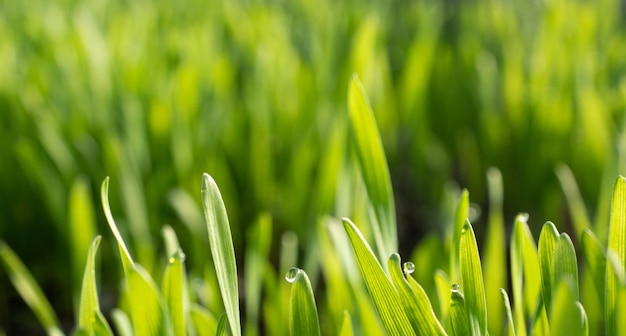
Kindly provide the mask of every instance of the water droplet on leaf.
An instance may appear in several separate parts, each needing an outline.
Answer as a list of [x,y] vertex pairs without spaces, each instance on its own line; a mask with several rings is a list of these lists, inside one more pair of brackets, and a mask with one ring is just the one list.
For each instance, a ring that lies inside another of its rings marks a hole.
[[406,275],[407,274],[412,274],[415,270],[415,264],[409,261],[403,264],[403,269]]
[[451,289],[454,292],[459,292],[460,288],[458,284],[454,283],[456,284],[452,284]]
[[290,283],[294,283],[295,282],[300,271],[300,269],[296,267],[292,267],[292,268],[288,270],[285,277],[286,281]]

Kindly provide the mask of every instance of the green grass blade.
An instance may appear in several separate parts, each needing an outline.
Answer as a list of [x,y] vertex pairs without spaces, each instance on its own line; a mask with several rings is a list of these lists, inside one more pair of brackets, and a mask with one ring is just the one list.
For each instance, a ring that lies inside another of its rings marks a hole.
[[[623,176],[619,176],[614,186],[610,217],[610,222],[607,254],[611,254],[615,255],[617,263],[623,270],[626,262],[626,180]],[[606,288],[605,305],[606,327],[606,335],[618,335],[617,322],[617,300],[620,288],[615,275],[616,271],[612,263],[607,262],[606,275]]]
[[348,219],[343,219],[345,229],[348,235],[350,241],[362,276],[385,329],[389,335],[416,335],[403,309],[398,294],[369,246],[356,226]]
[[86,260],[92,239],[96,236],[96,220],[89,182],[85,177],[79,177],[73,183],[70,191],[68,203],[69,226],[68,230],[72,261],[72,283],[74,291],[75,307],[78,307],[81,287]]
[[515,336],[515,327],[512,313],[510,301],[507,292],[502,288],[499,289],[501,295],[502,301],[506,314],[507,321],[508,325],[508,335],[511,336]]
[[[581,335],[586,336],[590,335],[589,334],[589,323],[588,319],[587,314],[583,306],[580,302],[576,302],[576,307],[580,316],[582,323],[582,330],[583,328]],[[625,329],[621,329],[619,330],[623,330]]]
[[602,307],[604,307],[605,292],[606,262],[606,256],[604,250],[599,241],[591,231],[585,230],[582,235],[581,239],[584,258],[588,267],[588,271],[591,275],[596,290],[596,294],[600,301]]
[[550,315],[550,335],[562,336],[584,335],[585,325],[584,317],[579,308],[571,290],[573,278],[564,278],[556,284],[555,291],[553,295],[553,303]]
[[163,300],[155,283],[146,271],[140,265],[136,265],[129,270],[127,275],[128,287],[128,298],[130,305],[132,322],[135,335],[168,335],[172,334],[171,326],[169,323],[169,317],[167,316]]
[[344,311],[344,316],[338,336],[352,336],[354,335],[350,315],[348,311]]
[[118,335],[123,336],[134,336],[132,325],[128,316],[125,312],[117,308],[112,311],[111,315]]
[[14,252],[4,241],[0,241],[0,259],[4,265],[10,280],[22,298],[32,310],[41,324],[46,330],[49,335],[63,335],[59,326],[58,319],[52,307],[33,277],[26,267]]
[[112,213],[110,209],[109,201],[108,197],[109,185],[109,177],[107,176],[104,180],[101,186],[101,198],[102,204],[106,219],[113,234],[116,239],[120,251],[120,255],[125,273],[128,273],[129,269],[132,268],[134,263],[114,220]]
[[513,311],[515,319],[516,335],[524,336],[527,335],[526,324],[524,313],[524,294],[523,290],[524,276],[524,237],[526,228],[527,215],[520,214],[516,218],[514,225],[513,233],[511,239],[511,250],[510,255],[511,263],[511,278],[513,295],[514,309]]
[[191,314],[191,318],[196,332],[198,336],[215,336],[217,329],[217,321],[213,315],[209,311],[202,307],[196,304],[192,306],[190,310]]
[[469,319],[469,315],[467,310],[466,303],[465,299],[463,295],[459,290],[459,286],[457,284],[453,284],[452,287],[450,303],[450,311],[452,326],[455,335],[473,335],[473,331]]
[[292,284],[289,307],[289,323],[291,335],[306,336],[319,336],[320,334],[318,315],[312,288],[308,277],[303,270],[294,267],[289,270],[285,278],[288,282]]
[[211,176],[205,173],[203,175],[201,192],[205,218],[207,225],[211,250],[218,280],[219,286],[231,331],[233,336],[237,336],[241,335],[240,313],[239,304],[237,270],[234,249],[226,209],[221,195],[217,185]]
[[543,227],[540,234],[538,251],[540,260],[540,267],[542,284],[541,289],[545,306],[547,312],[550,312],[552,299],[553,286],[554,270],[555,256],[557,244],[559,240],[559,234],[553,223],[547,221]]
[[215,335],[218,336],[225,336],[227,335],[228,325],[229,324],[227,315],[226,314],[222,314],[219,319],[218,321]]
[[470,315],[469,317],[473,335],[487,335],[487,312],[485,292],[480,258],[478,248],[473,229],[469,221],[466,221],[461,234],[460,247],[460,269],[463,282],[463,287],[466,297],[466,306]]
[[434,277],[436,289],[437,299],[439,302],[440,311],[439,312],[439,319],[444,327],[448,329],[449,325],[447,322],[449,322],[450,306],[450,293],[451,283],[446,273],[439,269],[435,271]]
[[463,190],[455,212],[453,227],[451,250],[450,255],[451,260],[450,263],[450,280],[455,283],[460,281],[459,274],[460,249],[459,248],[462,229],[468,217],[469,209],[469,193],[467,190]]
[[363,86],[355,74],[352,78],[350,83],[348,97],[350,118],[352,127],[356,153],[359,161],[368,195],[376,215],[378,227],[374,229],[374,234],[380,234],[380,239],[376,238],[376,243],[380,242],[383,246],[377,246],[378,256],[383,260],[397,250],[397,232],[395,214],[395,206],[392,191],[390,176],[385,155],[377,125]]
[[554,272],[553,283],[557,283],[562,280],[567,279],[572,279],[567,281],[567,284],[570,285],[571,294],[574,301],[579,301],[579,292],[578,271],[576,255],[573,244],[569,236],[565,233],[561,233],[558,240],[555,253]]
[[95,259],[101,239],[101,235],[94,238],[88,251],[87,259],[83,277],[79,311],[78,326],[89,334],[100,335],[113,335],[112,331],[106,321],[103,317],[100,308],[96,284]]
[[[408,275],[408,279],[403,275],[400,263],[400,257],[397,253],[393,253],[388,261],[388,267],[393,284],[399,294],[402,303],[406,313],[417,335],[445,335],[445,331],[436,318],[430,302],[424,291],[414,279]],[[413,265],[412,263],[407,265]]]
[[576,233],[576,237],[580,238],[583,232],[591,228],[591,223],[589,215],[577,185],[574,175],[567,165],[560,165],[556,172],[565,196],[568,202],[569,209]]
[[184,265],[185,257],[184,253],[180,249],[172,254],[165,269],[162,288],[163,296],[169,311],[169,316],[173,327],[174,335],[186,335],[185,328],[186,330],[187,303],[186,274]]
[[499,170],[495,168],[490,168],[487,174],[488,187],[489,193],[489,210],[487,231],[483,256],[484,265],[483,274],[485,283],[487,308],[488,320],[488,329],[492,335],[503,333],[503,324],[504,308],[502,304],[501,293],[496,288],[507,288],[507,272],[506,253],[502,252],[506,250],[506,240],[504,218],[502,207],[503,197],[503,187],[502,176]]

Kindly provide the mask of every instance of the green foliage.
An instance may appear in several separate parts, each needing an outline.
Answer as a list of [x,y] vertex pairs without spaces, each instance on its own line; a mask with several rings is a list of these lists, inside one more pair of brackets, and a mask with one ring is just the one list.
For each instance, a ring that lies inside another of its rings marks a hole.
[[[488,171],[490,202],[486,240],[482,261],[477,237],[470,219],[474,210],[467,190],[449,189],[446,222],[440,234],[416,247],[416,258],[403,264],[397,251],[398,233],[388,167],[375,119],[362,85],[355,76],[350,83],[348,102],[355,158],[349,154],[342,160],[329,159],[328,172],[336,163],[342,171],[335,176],[339,187],[349,188],[346,199],[336,198],[335,208],[352,214],[364,222],[358,227],[345,217],[342,224],[331,218],[321,216],[310,231],[310,239],[300,240],[292,230],[282,233],[277,273],[270,261],[271,255],[273,218],[267,213],[261,214],[245,240],[250,244],[243,275],[239,274],[235,256],[234,229],[230,222],[222,194],[212,176],[203,173],[200,194],[209,241],[195,237],[189,240],[204,246],[194,248],[195,270],[187,270],[186,259],[174,227],[167,225],[162,228],[164,251],[146,249],[154,245],[151,238],[136,239],[143,229],[147,231],[141,198],[135,199],[142,182],[135,180],[133,163],[127,163],[121,198],[135,212],[122,227],[115,222],[109,201],[109,177],[103,180],[100,192],[103,210],[120,257],[119,262],[124,276],[118,308],[111,310],[110,319],[118,335],[239,335],[243,334],[302,335],[338,334],[343,335],[487,335],[492,334],[527,335],[590,335],[604,328],[610,336],[626,327],[626,178],[619,176],[613,189],[607,248],[596,236],[574,186],[575,181],[564,166],[558,169],[563,189],[576,194],[569,198],[572,217],[578,216],[574,241],[551,222],[544,223],[536,245],[526,213],[515,218],[510,239],[510,274],[506,273],[502,175],[494,167]],[[102,237],[97,235],[87,249],[78,308],[75,335],[112,335],[107,312],[102,310],[97,288],[96,256]],[[53,309],[29,271],[6,243],[0,241],[0,259],[14,286],[50,335],[63,334]],[[72,252],[84,250],[84,237],[92,228],[93,217],[88,205],[83,212],[75,210],[70,217]],[[193,235],[199,233],[197,220],[202,220],[198,206],[181,191],[170,196],[177,210],[186,213],[186,226]],[[73,188],[70,206],[82,206],[89,197],[88,187],[78,179]],[[587,302],[585,279],[593,286],[600,303]],[[246,325],[242,328],[239,293],[245,293]],[[324,278],[327,296],[314,297],[320,276]],[[72,166],[61,149],[57,149],[58,164]],[[597,305],[604,306],[604,316],[588,314]],[[372,249],[362,229],[369,231],[377,249]],[[419,269],[431,283],[414,278]],[[207,264],[206,249],[211,249],[212,266]],[[134,237],[133,244],[127,245],[123,233]],[[575,245],[582,249],[583,260],[578,260]],[[306,270],[292,267],[303,259]],[[286,281],[277,275],[288,268]],[[507,288],[506,276],[510,276],[512,288]],[[130,253],[136,251],[140,256],[135,260]],[[79,227],[82,220],[86,221],[87,228]],[[507,293],[512,292],[513,308]],[[143,268],[142,259],[151,266]],[[112,152],[121,150],[112,144]],[[256,330],[262,324],[267,330]]]

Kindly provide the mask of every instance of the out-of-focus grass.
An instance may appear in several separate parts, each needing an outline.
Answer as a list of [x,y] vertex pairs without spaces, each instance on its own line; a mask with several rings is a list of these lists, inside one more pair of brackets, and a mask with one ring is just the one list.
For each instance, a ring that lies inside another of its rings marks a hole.
[[[199,266],[207,261],[198,250],[198,230],[203,226],[197,189],[202,172],[209,171],[219,182],[232,224],[235,250],[245,251],[246,231],[265,210],[272,214],[272,256],[276,255],[280,233],[291,230],[299,237],[317,237],[319,215],[329,213],[360,219],[370,214],[348,214],[353,197],[358,204],[364,186],[351,180],[357,163],[344,164],[353,151],[347,148],[346,90],[353,71],[359,74],[370,99],[390,166],[391,179],[396,193],[401,248],[410,251],[421,234],[430,229],[442,231],[449,218],[446,183],[453,180],[472,191],[472,199],[487,210],[485,170],[494,165],[502,171],[504,216],[509,224],[515,211],[526,210],[536,217],[564,224],[564,202],[554,170],[561,162],[570,167],[578,185],[587,212],[603,245],[608,231],[610,195],[614,175],[624,170],[623,124],[626,38],[618,0],[525,2],[513,1],[442,2],[425,0],[410,2],[309,1],[277,2],[219,1],[213,3],[161,1],[8,1],[0,5],[0,187],[4,196],[0,209],[0,238],[10,243],[40,281],[45,292],[60,296],[52,300],[56,310],[68,316],[88,241],[67,234],[83,220],[86,235],[107,232],[103,216],[98,211],[92,226],[89,213],[72,213],[80,202],[99,203],[95,191],[104,176],[111,175],[115,184],[112,207],[121,211],[118,222],[137,261],[155,275],[165,266],[159,258],[161,225],[170,222],[189,251],[191,271],[215,284],[190,295],[218,296],[214,271]],[[114,297],[112,281],[120,271],[111,255],[113,244],[104,243],[102,249],[104,291]],[[9,321],[19,320],[17,309],[9,309],[17,294],[0,291],[0,325],[10,333]],[[300,261],[314,265],[316,239],[299,239]],[[427,289],[436,287],[434,279],[418,279]],[[305,267],[313,284],[318,275]],[[269,279],[265,266],[259,272]],[[0,285],[8,282],[0,273]]]

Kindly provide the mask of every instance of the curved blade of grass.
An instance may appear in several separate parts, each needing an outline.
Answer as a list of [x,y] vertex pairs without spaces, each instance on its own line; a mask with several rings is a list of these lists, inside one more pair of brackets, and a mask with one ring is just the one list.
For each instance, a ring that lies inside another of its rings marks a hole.
[[117,241],[126,278],[128,285],[128,296],[130,307],[132,323],[135,334],[142,335],[155,335],[167,333],[172,333],[169,318],[165,312],[165,306],[162,298],[155,283],[148,273],[140,266],[134,263],[132,258],[116,225],[110,209],[108,197],[109,177],[106,177],[101,186],[101,193],[102,203],[109,226]]
[[101,186],[101,198],[102,204],[106,219],[113,234],[116,239],[120,251],[120,255],[125,273],[128,273],[128,270],[133,267],[134,262],[130,255],[122,237],[116,225],[110,208],[108,196],[109,186],[109,177],[107,176],[104,180]]
[[360,271],[366,285],[386,331],[390,335],[416,335],[403,309],[398,294],[389,279],[384,272],[382,267],[378,262],[371,249],[356,226],[348,219],[344,218],[343,223],[354,251]]
[[606,262],[606,256],[604,250],[599,241],[590,230],[585,230],[583,233],[581,238],[583,253],[585,259],[595,287],[596,294],[600,301],[602,307],[604,307],[605,292]]
[[473,335],[487,335],[487,311],[484,284],[482,274],[482,268],[477,245],[473,229],[469,221],[466,221],[461,233],[460,246],[460,269],[463,282],[463,286],[466,296],[466,306],[469,313],[469,317]]
[[540,259],[540,267],[542,284],[541,289],[545,306],[547,312],[550,312],[552,299],[553,286],[555,257],[556,249],[559,238],[559,234],[554,224],[550,222],[546,222],[543,227],[540,234],[538,251]]
[[185,259],[184,254],[180,249],[172,254],[168,261],[164,274],[162,290],[164,299],[169,311],[169,316],[172,324],[174,335],[186,336],[185,327],[186,329],[187,303],[186,276],[184,263]]
[[348,311],[344,311],[344,316],[340,330],[338,335],[341,336],[352,336],[354,335],[350,315]]
[[374,235],[380,235],[380,239],[376,238],[375,242],[381,242],[382,246],[377,246],[378,256],[383,260],[397,249],[397,233],[395,213],[395,206],[392,191],[390,176],[385,155],[377,125],[363,86],[355,73],[350,82],[348,97],[350,118],[353,132],[356,153],[359,161],[368,195],[376,215],[378,227],[374,229]]
[[506,315],[508,326],[508,331],[509,336],[515,336],[515,329],[513,317],[509,298],[507,292],[502,288],[499,289],[506,314]]
[[461,196],[455,212],[455,217],[452,230],[453,230],[450,258],[450,280],[454,282],[460,282],[459,273],[460,275],[459,269],[460,251],[459,247],[460,243],[462,229],[468,217],[469,209],[469,192],[464,189],[461,194]]
[[211,251],[222,298],[230,326],[231,331],[233,336],[237,336],[241,335],[240,313],[239,304],[237,270],[234,249],[226,209],[218,187],[212,177],[208,174],[204,172],[202,180],[202,186],[201,190],[203,207],[208,230]]
[[397,253],[393,253],[388,261],[388,267],[392,281],[398,293],[408,318],[414,329],[417,335],[445,335],[445,331],[436,318],[430,302],[419,284],[409,276],[406,280],[401,270],[400,257]]
[[198,336],[212,336],[216,335],[218,321],[215,318],[209,311],[202,307],[194,303],[190,310],[191,314],[191,318],[196,332]]
[[[619,176],[616,181],[614,186],[610,217],[610,222],[607,255],[613,254],[616,258],[617,263],[623,270],[626,262],[626,180],[623,176]],[[607,262],[606,275],[606,288],[605,305],[606,327],[606,335],[618,335],[617,322],[617,299],[619,295],[620,286],[617,281],[615,274],[616,271],[612,263]]]
[[78,326],[90,335],[113,335],[112,331],[103,316],[100,310],[99,302],[96,284],[95,259],[99,245],[101,240],[101,236],[96,236],[93,240],[89,249],[83,278],[79,310]]
[[29,271],[19,258],[14,252],[4,241],[0,241],[0,259],[4,265],[10,280],[22,298],[32,310],[41,324],[45,328],[48,335],[63,335],[60,328],[57,317],[49,302],[46,298],[41,289]]
[[553,285],[564,279],[572,279],[567,281],[567,284],[570,285],[571,294],[574,301],[579,301],[578,271],[576,255],[573,244],[569,236],[565,233],[561,233],[558,240],[555,253],[555,254]]
[[293,268],[287,271],[286,280],[292,284],[291,289],[289,308],[289,323],[291,335],[306,336],[319,336],[320,334],[318,315],[312,288],[308,277],[304,271],[298,268]]
[[450,310],[452,326],[455,335],[472,335],[472,328],[469,319],[469,315],[466,307],[466,303],[463,294],[459,292],[458,284],[453,284],[452,287],[450,303]]
[[[582,321],[582,330],[583,328],[581,335],[586,336],[590,335],[589,334],[589,323],[588,319],[587,314],[583,306],[580,302],[576,302],[575,304]],[[621,329],[619,330],[623,330],[625,329]]]

